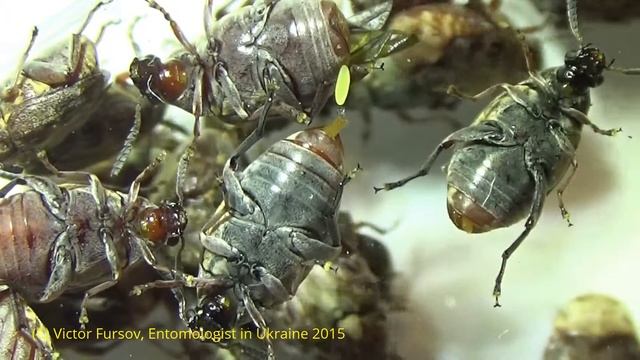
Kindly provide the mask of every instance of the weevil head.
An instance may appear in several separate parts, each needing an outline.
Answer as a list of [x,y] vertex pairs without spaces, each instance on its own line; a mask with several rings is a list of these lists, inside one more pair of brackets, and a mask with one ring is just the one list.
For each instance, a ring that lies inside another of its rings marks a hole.
[[138,227],[141,236],[151,244],[156,245],[165,245],[174,246],[181,240],[187,224],[187,218],[185,210],[180,204],[173,202],[164,202],[157,206],[148,207],[142,210],[138,220]]
[[238,303],[231,288],[223,293],[203,297],[195,310],[195,312],[189,319],[187,324],[190,329],[195,331],[204,330],[210,331],[231,329],[235,326],[238,310]]
[[452,222],[460,229],[469,233],[483,233],[500,227],[495,216],[490,213],[473,199],[469,196],[450,184],[448,188],[447,207],[449,216]]
[[328,29],[331,44],[335,54],[340,58],[343,58],[348,56],[350,52],[350,32],[348,23],[346,19],[335,3],[336,2],[323,0],[321,2],[321,12],[326,24],[328,25]]
[[173,59],[163,63],[158,57],[151,55],[141,58],[134,58],[130,66],[130,76],[132,80],[141,93],[151,100],[170,104],[174,103],[183,96],[188,88],[190,81],[187,64],[182,59]]
[[575,51],[568,52],[565,56],[565,65],[559,69],[557,75],[558,79],[566,88],[570,89],[572,93],[583,93],[589,89],[601,85],[604,79],[603,72],[608,67],[604,52],[597,48],[589,45],[586,45]]

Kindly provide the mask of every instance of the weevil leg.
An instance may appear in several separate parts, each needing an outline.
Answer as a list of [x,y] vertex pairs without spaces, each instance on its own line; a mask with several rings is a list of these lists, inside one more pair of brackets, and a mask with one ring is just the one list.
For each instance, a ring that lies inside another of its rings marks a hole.
[[176,193],[179,203],[182,204],[184,203],[184,184],[186,180],[187,175],[190,162],[195,153],[195,148],[197,145],[197,140],[198,138],[194,136],[194,137],[180,158],[177,166],[176,181]]
[[187,51],[201,61],[200,57],[195,46],[189,41],[178,24],[173,19],[167,11],[154,0],[145,0],[150,7],[161,12],[166,20],[168,21],[174,34],[174,35],[183,47]]
[[249,26],[249,33],[247,39],[241,39],[246,36],[242,36],[240,41],[244,46],[255,44],[256,39],[260,36],[265,27],[266,23],[267,22],[271,11],[274,6],[279,0],[258,0],[253,3],[250,15],[251,19],[254,23],[252,26]]
[[219,276],[211,278],[195,277],[188,275],[168,280],[158,280],[140,285],[134,286],[130,293],[132,295],[140,295],[144,292],[154,288],[162,288],[167,289],[184,287],[195,288],[229,288],[234,285],[234,281],[229,276]]
[[255,271],[257,279],[262,283],[277,302],[283,302],[288,301],[291,297],[289,293],[280,280],[269,272],[267,269],[261,266],[256,266],[252,268]]
[[532,115],[535,118],[540,118],[543,114],[542,110],[538,104],[527,99],[525,95],[517,88],[513,86],[509,86],[504,88],[507,93],[511,98],[514,102],[520,105],[526,109],[528,113]]
[[259,115],[257,126],[241,143],[230,158],[229,161],[230,166],[237,170],[237,163],[239,158],[243,156],[246,152],[264,136],[267,119],[269,111],[274,101],[273,94],[269,92],[266,102],[252,114],[250,118],[254,118],[255,116]]
[[226,164],[223,170],[223,195],[226,206],[229,210],[241,215],[244,216],[254,213],[256,205],[251,198],[247,196],[240,182],[240,178],[237,176],[241,173],[232,169],[231,163],[231,159],[229,159]]
[[33,47],[36,38],[38,34],[38,28],[34,27],[32,31],[30,39],[27,48],[23,53],[18,65],[17,69],[18,69],[13,85],[3,91],[0,98],[5,101],[9,102],[13,102],[18,95],[20,89],[25,79],[25,77],[21,75],[29,54]]
[[81,306],[79,321],[81,329],[85,330],[86,324],[90,321],[87,313],[87,303],[91,297],[92,297],[112,287],[117,284],[117,280],[110,280],[102,283],[89,289],[85,293]]
[[76,225],[68,225],[64,231],[55,239],[53,252],[51,258],[53,263],[50,278],[40,298],[40,302],[47,302],[54,299],[63,293],[68,283],[73,278],[73,270],[75,266],[75,258],[71,241],[76,235]]
[[227,207],[225,202],[223,200],[216,209],[213,215],[203,226],[201,230],[201,240],[203,235],[209,235],[213,233],[217,228],[229,218],[229,214],[227,211]]
[[295,229],[291,229],[289,232],[289,239],[290,243],[289,247],[292,252],[299,256],[305,261],[310,261],[314,263],[318,260],[322,260],[329,261],[334,259],[339,255],[341,250],[340,246],[339,237],[334,237],[333,243],[328,243],[317,239],[311,238]]
[[101,1],[94,6],[89,12],[86,17],[79,30],[77,33],[78,35],[83,33],[86,28],[90,22],[93,16],[97,11],[99,8],[105,5],[109,4],[114,1],[112,0],[103,0],[105,1]]
[[570,215],[565,206],[563,199],[563,194],[573,178],[576,172],[578,165],[578,161],[574,158],[571,162],[571,167],[570,172],[565,179],[564,183],[559,186],[557,190],[557,194],[559,206],[563,219],[567,221],[568,226],[574,226],[570,219]]
[[167,154],[163,151],[157,155],[155,159],[146,167],[142,171],[134,180],[131,184],[127,196],[125,214],[129,211],[130,207],[134,205],[138,197],[139,192],[141,184],[157,167],[164,159]]
[[97,46],[99,44],[103,37],[106,30],[109,26],[120,24],[120,20],[112,20],[105,23],[101,26],[98,34],[95,40],[94,41],[94,45]]
[[302,124],[309,125],[312,119],[321,109],[321,107],[329,96],[331,88],[331,84],[323,83],[317,89],[311,104],[311,117],[301,110],[302,106],[297,96],[292,89],[293,81],[283,66],[267,50],[259,50],[257,56],[259,61],[253,69],[255,76],[260,77],[262,88],[266,95],[272,94],[277,101],[274,110],[279,114],[289,120]]
[[491,86],[481,92],[474,95],[468,94],[461,91],[454,85],[449,85],[446,92],[450,95],[463,99],[474,101],[474,102],[493,93],[494,91],[499,90],[504,90],[509,87],[512,87],[512,85],[507,83],[500,83]]
[[[262,330],[265,331],[267,327],[266,323],[262,315],[254,303],[250,296],[249,289],[245,286],[242,285],[241,288],[242,296],[242,300],[247,311],[250,317],[255,325],[258,329],[258,331]],[[271,340],[267,338],[268,355],[267,359],[275,359],[275,357]]]
[[381,187],[373,187],[376,193],[382,190],[389,191],[402,186],[419,177],[426,176],[442,151],[449,148],[457,142],[461,142],[478,139],[475,133],[467,134],[471,128],[464,128],[453,133],[440,143],[416,173],[394,182],[386,183]]
[[71,72],[66,74],[66,79],[65,84],[73,84],[77,82],[80,78],[87,53],[87,48],[89,45],[85,42],[82,41],[81,35],[75,33],[73,36],[72,55],[70,59]]
[[[314,97],[311,104],[311,112],[309,117],[303,112],[297,116],[296,121],[303,124],[308,125],[315,119],[318,117],[331,93],[333,85],[331,82],[323,81],[318,87],[315,92]],[[286,88],[290,91],[288,87]]]
[[[45,177],[17,174],[5,171],[0,169],[0,176],[11,179],[11,182],[22,183],[31,188],[35,191],[43,195],[43,199],[53,215],[59,219],[64,220],[66,215],[65,211],[66,199],[62,189],[56,185],[53,181]],[[2,190],[10,191],[8,183]]]
[[27,305],[22,297],[15,291],[9,288],[5,291],[7,291],[13,302],[13,308],[15,324],[16,329],[18,329],[27,342],[31,343],[36,348],[45,356],[45,359],[51,359],[53,349],[43,343],[36,334],[37,329],[34,329],[33,335],[30,329],[29,320],[27,317]]
[[408,176],[398,181],[384,184],[383,187],[373,187],[376,193],[382,190],[389,191],[402,186],[411,181],[419,177],[426,176],[442,151],[449,148],[455,144],[474,141],[479,141],[493,145],[509,147],[519,145],[518,141],[512,131],[501,123],[493,120],[488,120],[478,124],[463,128],[452,133],[440,143],[416,173]]
[[122,148],[118,154],[112,166],[110,174],[111,177],[114,177],[118,175],[124,166],[133,148],[134,142],[136,141],[140,131],[142,123],[142,118],[141,113],[142,109],[140,104],[136,104],[134,119],[134,122],[126,138]]
[[603,135],[608,136],[612,136],[622,131],[622,128],[605,129],[601,129],[590,120],[586,114],[578,110],[573,108],[561,107],[560,109],[563,113],[582,124],[591,127],[594,132]]
[[[358,172],[362,171],[362,167],[358,163],[357,166],[348,172],[343,178],[339,184],[335,196],[334,194],[332,209],[337,210],[341,201],[345,186],[356,176]],[[330,213],[331,217],[333,218],[334,213]]]
[[93,198],[96,203],[100,227],[98,231],[102,243],[103,243],[107,260],[110,266],[112,279],[104,283],[98,285],[88,290],[85,294],[81,307],[80,323],[83,328],[88,321],[85,307],[88,298],[109,288],[116,284],[120,277],[122,269],[125,265],[123,256],[116,245],[109,226],[106,224],[110,216],[106,191],[99,180],[94,174],[89,174],[89,184]]
[[131,22],[128,27],[127,34],[128,39],[133,51],[136,58],[140,58],[143,56],[141,48],[139,44],[135,41],[134,34],[135,29],[137,25],[142,18],[141,16],[136,16]]
[[200,236],[200,240],[203,247],[212,253],[217,255],[222,256],[228,259],[235,259],[240,257],[239,251],[234,247],[230,245],[225,241],[218,237],[214,235],[207,235],[201,232]]
[[17,178],[13,178],[6,184],[1,188],[0,189],[0,198],[2,198],[6,197],[9,192],[17,185],[24,185],[27,183],[23,180],[25,179]]
[[530,212],[525,224],[525,229],[511,245],[503,252],[501,266],[495,281],[493,293],[495,300],[494,307],[500,307],[499,300],[501,293],[501,286],[508,259],[509,259],[535,226],[541,214],[547,191],[547,184],[543,167],[539,164],[535,163],[533,159],[529,156],[530,151],[525,146],[525,162],[528,170],[534,181],[535,187]]
[[[132,233],[130,235],[138,249],[147,263],[154,268],[163,280],[159,281],[168,282],[175,284],[180,284],[184,282],[184,274],[176,270],[172,270],[158,264],[156,257],[144,241],[144,240]],[[186,301],[183,293],[179,286],[171,286],[173,287],[166,286],[170,288],[178,305],[178,315],[181,320],[185,322],[187,321],[186,315]],[[143,292],[140,291],[135,294],[139,295]],[[137,291],[136,288],[133,289]]]
[[214,76],[221,88],[225,100],[229,102],[229,104],[234,111],[240,118],[245,119],[249,117],[249,115],[244,108],[242,97],[239,92],[233,81],[230,77],[224,65],[220,64],[215,67],[215,71]]
[[613,71],[622,73],[628,75],[640,75],[640,68],[622,68],[610,66],[606,69]]

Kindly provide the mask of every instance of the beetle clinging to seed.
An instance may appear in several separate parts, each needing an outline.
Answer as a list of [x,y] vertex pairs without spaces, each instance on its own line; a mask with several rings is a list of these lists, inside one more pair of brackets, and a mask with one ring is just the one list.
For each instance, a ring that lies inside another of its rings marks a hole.
[[[541,214],[546,195],[556,188],[561,214],[569,223],[569,215],[563,204],[562,196],[576,170],[575,152],[580,140],[582,128],[585,124],[598,134],[612,136],[622,129],[601,129],[586,116],[590,106],[590,89],[602,85],[604,69],[635,75],[640,74],[640,69],[624,69],[612,67],[601,50],[589,44],[584,44],[578,27],[576,0],[567,0],[567,12],[572,31],[581,46],[576,50],[567,52],[563,65],[546,69],[538,73],[529,68],[530,78],[515,85],[499,83],[474,96],[463,94],[452,86],[448,93],[472,100],[476,100],[497,90],[503,90],[478,116],[472,124],[451,134],[440,143],[418,172],[395,182],[388,183],[374,190],[392,190],[428,173],[441,151],[455,145],[453,155],[447,169],[448,188],[447,205],[450,219],[461,230],[471,233],[479,233],[510,226],[526,217],[525,229],[503,253],[501,265],[494,287],[495,306],[500,306],[498,299],[501,293],[501,285],[507,261],[535,226]],[[523,41],[524,52],[529,53]]]

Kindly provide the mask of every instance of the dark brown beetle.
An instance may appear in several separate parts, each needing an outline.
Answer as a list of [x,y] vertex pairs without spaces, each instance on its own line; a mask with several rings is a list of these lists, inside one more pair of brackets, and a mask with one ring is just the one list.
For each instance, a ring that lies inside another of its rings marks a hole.
[[585,45],[578,30],[576,0],[566,0],[571,28],[580,45],[579,49],[565,53],[564,64],[537,72],[530,68],[530,78],[515,85],[496,84],[476,95],[465,95],[454,87],[449,88],[450,93],[465,98],[476,100],[497,90],[502,91],[476,118],[472,124],[452,133],[441,142],[417,172],[398,181],[388,183],[374,191],[396,189],[417,178],[428,174],[436,159],[444,150],[454,146],[453,156],[447,167],[448,198],[447,207],[450,219],[460,229],[469,233],[480,233],[510,226],[526,218],[524,230],[504,252],[494,287],[495,306],[500,306],[498,299],[501,293],[501,285],[508,260],[536,225],[541,215],[546,196],[555,189],[563,218],[571,225],[562,197],[577,168],[575,154],[584,126],[588,126],[596,133],[609,136],[619,133],[620,129],[601,129],[588,118],[587,113],[591,105],[590,90],[602,84],[605,70],[613,70],[628,74],[640,75],[640,69],[621,69],[612,67],[601,50],[589,44]]
[[360,65],[370,63],[379,57],[398,50],[407,42],[407,36],[386,32],[373,32],[359,38],[357,57],[351,55],[352,43],[350,27],[378,30],[384,24],[391,8],[391,1],[352,18],[353,24],[346,19],[333,2],[326,0],[260,0],[221,17],[222,12],[212,14],[212,0],[208,0],[205,12],[206,47],[200,51],[185,38],[178,26],[168,13],[153,0],[146,0],[150,6],[162,12],[171,25],[175,35],[187,51],[176,58],[164,63],[156,55],[133,59],[130,69],[132,78],[142,93],[153,99],[177,106],[195,115],[194,135],[198,135],[198,120],[201,115],[208,115],[233,124],[257,120],[258,126],[243,142],[232,157],[232,164],[262,136],[269,114],[306,124],[320,111],[329,97],[340,67],[344,64]]
[[25,183],[31,190],[0,199],[0,283],[8,285],[31,302],[48,302],[69,291],[79,291],[89,288],[85,293],[80,317],[81,324],[88,322],[85,304],[90,297],[116,284],[122,272],[135,263],[143,259],[158,270],[165,277],[172,277],[169,270],[159,267],[149,246],[176,245],[181,236],[187,221],[182,207],[174,203],[162,203],[158,206],[138,196],[140,182],[157,163],[148,167],[132,183],[129,193],[125,194],[105,189],[95,175],[82,173],[61,173],[65,178],[75,176],[88,177],[89,185],[69,184],[58,185],[50,179],[31,175],[21,175],[0,171],[0,175],[13,180],[0,191],[3,196],[18,183]]

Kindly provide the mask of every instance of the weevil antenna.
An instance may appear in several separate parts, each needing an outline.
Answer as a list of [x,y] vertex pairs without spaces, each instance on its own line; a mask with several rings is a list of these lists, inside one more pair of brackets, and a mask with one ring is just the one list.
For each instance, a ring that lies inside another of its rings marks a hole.
[[579,28],[577,10],[577,0],[567,0],[567,14],[570,27],[571,31],[581,47],[583,44],[583,38],[580,32]]

